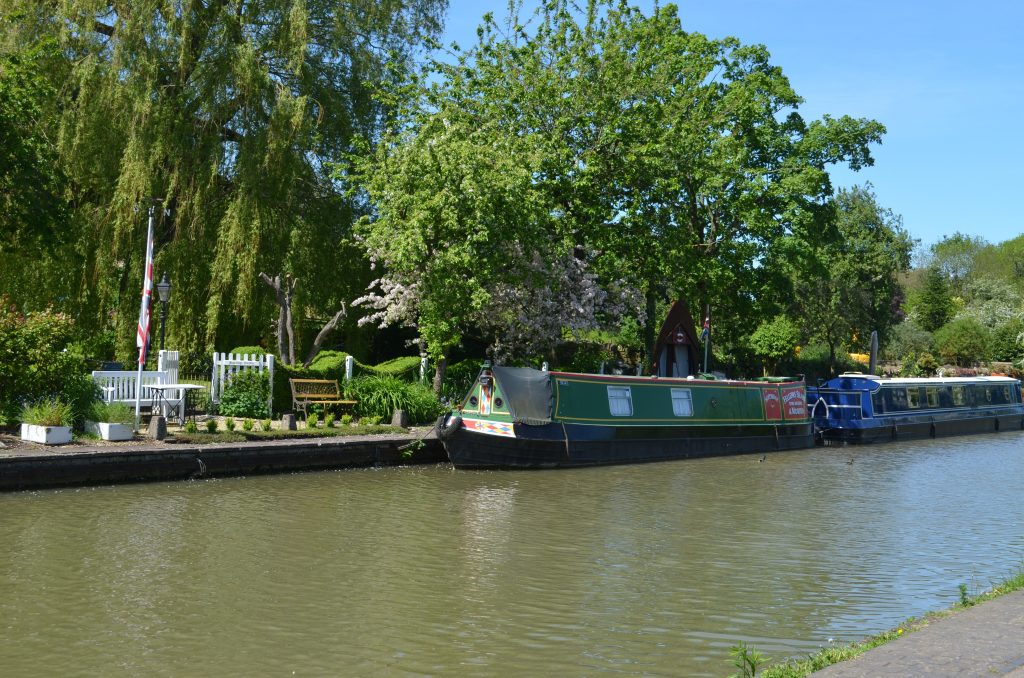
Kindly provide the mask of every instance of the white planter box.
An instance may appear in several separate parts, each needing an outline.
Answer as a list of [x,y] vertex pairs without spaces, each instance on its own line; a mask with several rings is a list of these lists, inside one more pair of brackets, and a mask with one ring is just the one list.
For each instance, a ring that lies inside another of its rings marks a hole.
[[134,439],[133,428],[129,425],[117,423],[99,422],[86,421],[85,426],[86,431],[98,435],[101,439],[109,441],[121,441]]
[[24,440],[50,445],[70,443],[72,439],[71,428],[63,426],[41,426],[21,423],[21,438]]

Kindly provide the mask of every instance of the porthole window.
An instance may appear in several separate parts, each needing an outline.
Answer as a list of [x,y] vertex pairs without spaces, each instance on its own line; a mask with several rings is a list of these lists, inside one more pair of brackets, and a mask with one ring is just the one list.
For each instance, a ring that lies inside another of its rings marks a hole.
[[478,399],[475,395],[470,397],[469,402],[470,406],[475,407],[478,405]]
[[504,404],[503,399],[499,397],[495,399],[494,404],[496,408],[502,408]]
[[613,416],[632,416],[631,392],[630,387],[612,386],[608,386],[607,390],[610,413]]

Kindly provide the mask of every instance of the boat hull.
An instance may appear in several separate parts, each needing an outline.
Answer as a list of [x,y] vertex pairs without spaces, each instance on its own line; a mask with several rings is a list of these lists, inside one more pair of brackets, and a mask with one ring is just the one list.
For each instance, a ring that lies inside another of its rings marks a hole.
[[457,468],[545,469],[640,463],[808,448],[815,444],[811,422],[756,426],[744,425],[668,427],[619,427],[555,423],[539,426],[515,424],[511,436],[482,433],[463,424],[445,437],[444,442],[449,458]]
[[951,415],[884,416],[848,423],[841,428],[829,428],[826,421],[819,421],[817,435],[824,444],[829,445],[882,443],[897,440],[907,440],[1024,430],[1024,417],[1019,408],[1010,408],[1002,412],[962,412]]

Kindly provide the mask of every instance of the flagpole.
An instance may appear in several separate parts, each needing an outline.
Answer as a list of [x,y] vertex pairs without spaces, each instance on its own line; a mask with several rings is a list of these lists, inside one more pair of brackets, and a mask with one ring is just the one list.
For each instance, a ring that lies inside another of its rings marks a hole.
[[136,385],[136,396],[134,426],[134,432],[139,432],[140,426],[141,382],[147,346],[149,326],[149,306],[147,294],[151,294],[152,242],[153,236],[153,224],[155,207],[151,204],[148,211],[148,221],[146,254],[144,264],[144,274],[142,300],[139,322],[137,329],[137,343],[139,350]]

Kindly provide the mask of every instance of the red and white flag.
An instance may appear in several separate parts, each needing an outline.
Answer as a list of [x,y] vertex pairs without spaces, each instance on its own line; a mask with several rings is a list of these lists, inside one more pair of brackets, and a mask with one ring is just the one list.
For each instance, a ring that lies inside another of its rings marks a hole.
[[153,289],[153,221],[152,215],[148,222],[145,268],[141,305],[137,331],[137,346],[139,350],[139,363],[140,367],[145,363],[149,342],[151,311],[151,304]]

